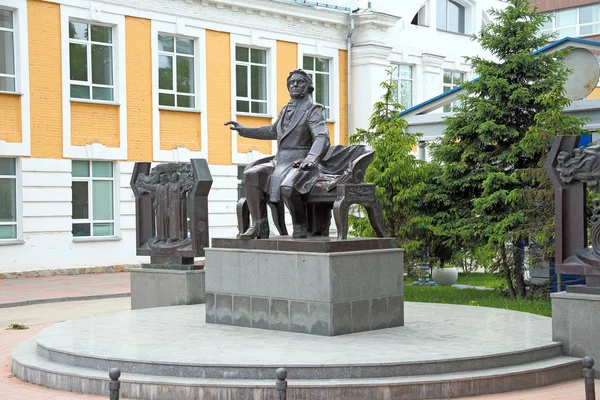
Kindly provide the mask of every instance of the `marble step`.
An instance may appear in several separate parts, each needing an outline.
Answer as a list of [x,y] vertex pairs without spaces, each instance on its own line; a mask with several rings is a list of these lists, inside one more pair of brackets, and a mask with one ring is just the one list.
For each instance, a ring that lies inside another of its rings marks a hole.
[[[387,363],[365,363],[340,365],[330,364],[286,364],[290,372],[290,379],[353,379],[424,375],[466,371],[501,367],[532,362],[562,355],[561,343],[554,342],[542,346],[515,351],[460,358],[441,358],[437,360],[417,361],[402,361]],[[62,364],[105,371],[117,365],[123,372],[164,376],[174,376],[194,378],[230,379],[234,378],[251,379],[269,379],[280,365],[263,364],[259,365],[242,365],[199,363],[163,362],[126,359],[113,359],[69,353],[59,350],[45,347],[38,342],[37,353],[45,359]]]
[[[319,400],[342,399],[347,400],[382,399],[397,399],[402,398],[421,399],[449,398],[490,394],[542,386],[583,376],[580,358],[553,356],[546,359],[505,366],[450,373],[372,378],[340,379],[288,379],[288,398],[296,400]],[[180,399],[261,400],[277,399],[275,372],[273,369],[271,379],[221,379],[180,377],[135,373],[123,373],[121,377],[121,398],[156,400]],[[36,340],[32,338],[19,344],[13,351],[13,374],[27,382],[55,389],[108,396],[108,371],[74,366],[51,361],[38,354]],[[291,376],[294,368],[287,366]]]

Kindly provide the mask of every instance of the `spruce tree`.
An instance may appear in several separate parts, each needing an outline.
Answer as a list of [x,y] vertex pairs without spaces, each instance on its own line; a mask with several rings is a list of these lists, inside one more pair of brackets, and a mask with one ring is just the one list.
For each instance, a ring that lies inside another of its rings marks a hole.
[[460,104],[453,109],[454,114],[444,119],[445,131],[440,141],[432,146],[432,159],[439,167],[439,174],[430,177],[424,202],[428,211],[429,229],[457,249],[485,247],[494,253],[500,271],[505,277],[512,296],[525,297],[526,291],[523,273],[523,246],[533,240],[544,243],[552,235],[554,210],[552,188],[542,167],[553,139],[557,135],[581,134],[583,121],[563,113],[563,108],[571,103],[564,95],[564,86],[569,73],[562,61],[567,50],[533,53],[550,42],[553,36],[538,33],[540,28],[550,17],[539,13],[525,0],[508,0],[506,9],[491,9],[493,21],[473,38],[494,56],[495,60],[473,57],[467,58],[479,79],[463,84],[466,94],[460,96]]

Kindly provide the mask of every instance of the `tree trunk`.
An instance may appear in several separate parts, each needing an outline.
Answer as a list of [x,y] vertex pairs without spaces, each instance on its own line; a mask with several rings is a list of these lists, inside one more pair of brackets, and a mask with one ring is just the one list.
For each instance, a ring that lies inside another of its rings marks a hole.
[[523,262],[524,258],[520,256],[524,250],[520,246],[520,240],[513,242],[513,264],[515,287],[516,294],[521,298],[526,298],[526,288],[524,279]]
[[505,276],[507,285],[507,287],[511,296],[511,298],[515,298],[516,296],[515,288],[512,281],[511,277],[511,273],[510,269],[508,265],[508,261],[506,256],[505,247],[501,245],[501,258],[502,272]]

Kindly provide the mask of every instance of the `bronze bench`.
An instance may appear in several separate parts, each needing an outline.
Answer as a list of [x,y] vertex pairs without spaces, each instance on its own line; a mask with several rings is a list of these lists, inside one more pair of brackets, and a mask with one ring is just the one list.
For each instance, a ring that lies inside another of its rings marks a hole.
[[[307,196],[308,231],[310,236],[328,236],[332,211],[336,226],[338,239],[346,239],[348,232],[348,216],[351,204],[359,204],[366,208],[371,225],[378,237],[385,237],[382,206],[375,193],[375,185],[364,182],[364,174],[366,169],[373,160],[374,150],[368,146],[360,145],[363,149],[362,154],[350,162],[344,173],[331,181],[317,182]],[[274,203],[268,202],[275,226],[280,235],[288,235],[285,220],[285,207],[283,202]],[[237,216],[239,233],[243,233],[248,229],[250,222],[250,216],[245,197],[241,197],[237,204]],[[271,161],[274,156],[269,156],[250,163],[246,168]]]

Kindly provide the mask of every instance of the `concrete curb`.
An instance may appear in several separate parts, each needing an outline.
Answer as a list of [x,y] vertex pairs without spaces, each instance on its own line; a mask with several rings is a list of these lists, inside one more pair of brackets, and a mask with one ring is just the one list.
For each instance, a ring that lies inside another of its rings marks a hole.
[[102,294],[94,295],[78,296],[64,297],[41,299],[36,299],[19,301],[15,302],[5,303],[0,303],[0,309],[7,308],[39,304],[52,303],[74,301],[95,300],[100,299],[117,298],[130,297],[132,293],[128,292],[118,293]]

